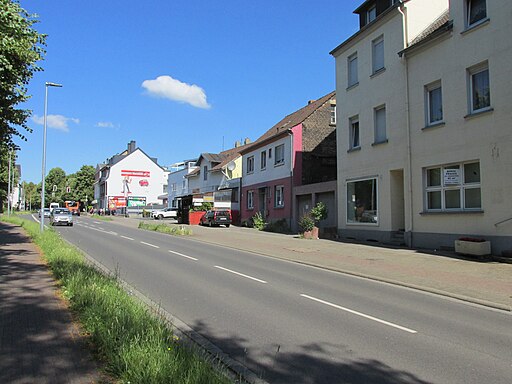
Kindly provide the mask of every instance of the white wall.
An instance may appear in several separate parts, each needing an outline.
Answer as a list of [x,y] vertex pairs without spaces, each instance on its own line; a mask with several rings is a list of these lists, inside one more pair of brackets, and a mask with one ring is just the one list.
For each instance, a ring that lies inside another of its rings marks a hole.
[[[292,167],[293,167],[291,158],[292,150],[292,135],[273,141],[266,145],[247,153],[242,156],[242,167],[243,171],[242,182],[243,187],[280,179],[291,176]],[[275,165],[275,148],[284,143],[284,164]],[[247,174],[247,158],[254,155],[254,172]],[[266,151],[266,167],[262,170],[260,166],[260,157],[262,151]],[[269,149],[272,149],[272,157],[269,159]]]

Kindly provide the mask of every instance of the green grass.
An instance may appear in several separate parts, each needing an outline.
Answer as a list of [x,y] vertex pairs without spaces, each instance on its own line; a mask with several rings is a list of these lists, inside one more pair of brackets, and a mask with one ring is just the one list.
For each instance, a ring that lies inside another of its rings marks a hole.
[[92,214],[91,217],[92,218],[101,220],[106,221],[112,221],[114,220],[110,217],[96,214]]
[[104,363],[106,372],[123,383],[178,383],[195,384],[226,383],[230,382],[214,364],[180,343],[164,319],[160,317],[143,304],[125,292],[116,278],[104,275],[88,264],[80,251],[61,239],[57,232],[51,229],[40,233],[38,224],[15,216],[8,218],[3,215],[2,220],[23,226],[34,241],[41,248],[53,274],[60,284],[63,294],[69,301],[71,309],[76,315],[86,333],[89,337],[95,353],[99,360]]
[[164,223],[155,223],[139,222],[138,228],[148,230],[175,235],[191,235],[193,231],[181,225],[168,225]]

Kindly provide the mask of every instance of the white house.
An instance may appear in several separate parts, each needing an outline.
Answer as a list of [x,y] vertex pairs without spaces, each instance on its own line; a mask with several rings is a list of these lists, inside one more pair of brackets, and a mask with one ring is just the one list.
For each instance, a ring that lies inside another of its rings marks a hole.
[[103,164],[98,165],[96,171],[94,189],[96,202],[95,206],[99,209],[121,210],[125,207],[141,207],[162,204],[159,200],[159,196],[166,192],[168,171],[158,165],[157,160],[150,157],[139,148],[136,145],[135,141],[131,141],[128,145],[127,149],[120,154],[115,155],[110,158]]
[[505,105],[512,99],[508,71],[512,57],[509,28],[512,3],[506,0],[444,0],[420,1],[367,0],[354,12],[359,14],[361,29],[331,52],[335,59],[338,103],[337,119],[339,213],[338,230],[341,237],[403,242],[410,246],[435,248],[452,247],[455,239],[465,236],[486,238],[492,242],[493,254],[512,248],[512,201],[505,197],[512,186],[512,156],[506,149],[511,143],[509,124],[512,111]]

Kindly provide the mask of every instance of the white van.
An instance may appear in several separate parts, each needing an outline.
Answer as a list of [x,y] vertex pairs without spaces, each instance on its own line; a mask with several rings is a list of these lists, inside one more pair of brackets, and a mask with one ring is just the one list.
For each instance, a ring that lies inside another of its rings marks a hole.
[[59,203],[53,202],[51,204],[50,202],[49,209],[50,207],[50,212],[52,212],[54,208],[59,208],[59,206],[60,208]]

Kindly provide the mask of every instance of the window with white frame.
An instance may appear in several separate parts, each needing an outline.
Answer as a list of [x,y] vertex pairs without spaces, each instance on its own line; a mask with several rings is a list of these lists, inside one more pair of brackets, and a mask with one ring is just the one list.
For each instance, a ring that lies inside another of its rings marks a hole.
[[386,106],[381,106],[374,109],[374,144],[382,143],[387,141],[386,124]]
[[372,7],[368,9],[366,15],[367,23],[369,23],[376,19],[376,6],[372,6]]
[[262,151],[260,154],[260,169],[263,170],[266,168],[266,151]]
[[247,192],[247,209],[253,209],[254,207],[254,191],[251,190]]
[[378,224],[377,189],[377,178],[370,178],[347,182],[347,223],[350,224],[363,223]]
[[380,35],[380,37],[372,41],[372,73],[374,74],[384,69],[384,37]]
[[486,0],[465,0],[466,23],[466,27],[470,27],[477,24],[483,20],[487,19]]
[[203,168],[203,179],[206,181],[208,177],[208,168],[209,167],[205,166]]
[[359,117],[355,116],[349,119],[349,138],[350,142],[349,145],[349,149],[353,149],[360,148],[360,142],[359,121]]
[[348,80],[347,87],[351,87],[357,84],[358,84],[358,59],[357,52],[347,58]]
[[284,144],[282,144],[280,145],[275,147],[275,155],[274,164],[277,165],[284,164],[285,161]]
[[171,191],[176,192],[177,188],[177,187],[176,183],[172,183],[171,186]]
[[336,123],[336,106],[335,104],[331,104],[330,107],[330,123],[331,125],[335,125]]
[[468,69],[469,101],[469,114],[490,109],[491,104],[490,91],[489,70],[487,62]]
[[435,124],[443,121],[442,89],[441,85],[441,81],[437,81],[431,84],[430,84],[425,87],[425,100],[426,104],[425,108],[426,112],[426,124],[427,126]]
[[481,192],[480,165],[478,161],[432,167],[424,169],[425,186],[425,207],[426,211],[448,211],[481,210]]
[[274,197],[274,207],[279,208],[285,207],[284,206],[284,186],[275,186]]
[[247,159],[247,174],[255,172],[254,171],[254,156],[249,156]]

